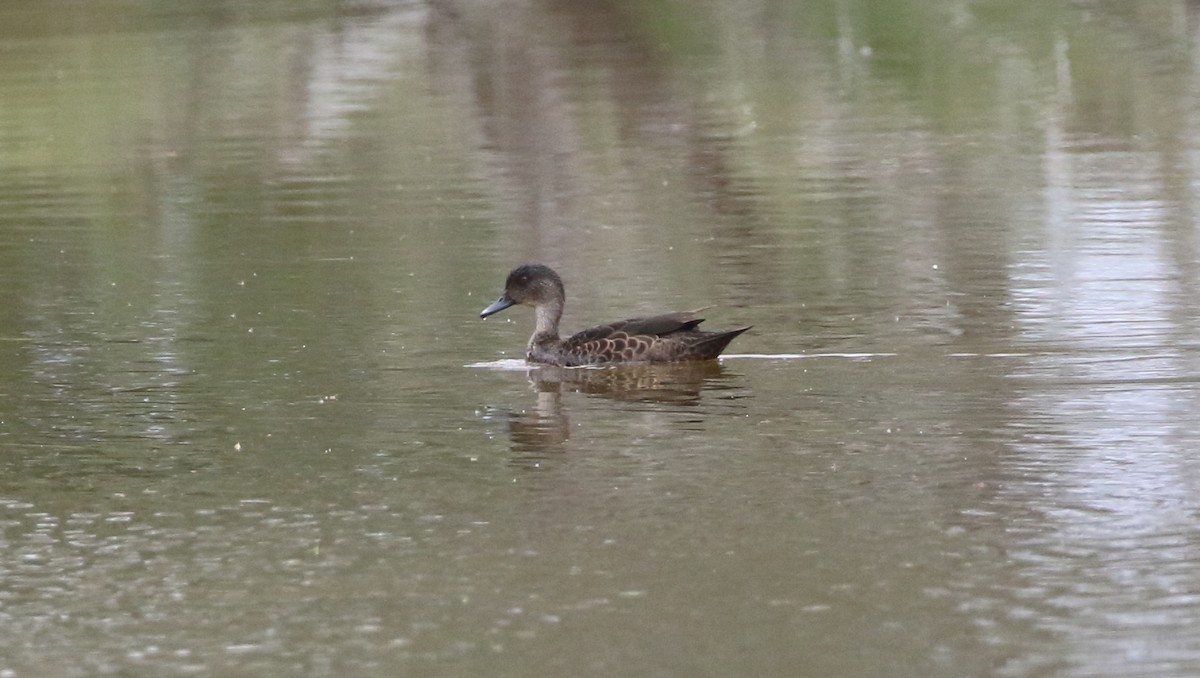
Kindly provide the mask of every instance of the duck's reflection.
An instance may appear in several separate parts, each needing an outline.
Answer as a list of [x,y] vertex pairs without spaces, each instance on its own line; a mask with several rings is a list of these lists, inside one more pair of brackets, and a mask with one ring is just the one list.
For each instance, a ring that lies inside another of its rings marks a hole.
[[613,366],[594,368],[564,368],[546,365],[531,369],[528,374],[530,381],[540,388],[555,388],[561,391],[564,386],[573,391],[617,400],[656,403],[698,403],[706,381],[720,377],[724,374],[724,368],[717,360],[676,363]]
[[726,372],[717,360],[687,363],[587,368],[565,368],[553,366],[532,367],[527,374],[536,391],[536,400],[533,408],[511,411],[509,417],[509,434],[513,451],[536,458],[561,450],[570,435],[570,419],[564,410],[562,394],[565,390],[619,401],[693,406],[701,403],[701,394],[707,382],[719,380]]
[[561,383],[556,384],[534,382],[537,389],[536,405],[532,409],[516,410],[509,413],[509,433],[512,450],[527,455],[531,453],[544,454],[559,450],[569,437],[570,421],[562,406]]

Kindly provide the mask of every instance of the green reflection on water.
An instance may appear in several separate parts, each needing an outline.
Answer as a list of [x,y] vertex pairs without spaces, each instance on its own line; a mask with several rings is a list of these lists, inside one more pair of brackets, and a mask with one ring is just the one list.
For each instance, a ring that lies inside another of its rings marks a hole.
[[[1194,18],[1187,3],[829,3],[599,4],[383,3],[354,8],[332,3],[45,3],[0,9],[0,416],[6,613],[25,639],[18,668],[40,669],[68,645],[88,655],[57,675],[89,675],[146,659],[171,669],[384,673],[397,664],[484,670],[524,649],[514,671],[614,675],[628,668],[786,676],[811,663],[824,675],[1033,673],[1064,666],[1117,675],[1149,647],[1173,654],[1172,675],[1193,674],[1190,539],[1189,451],[1196,439],[1190,346],[1198,282],[1193,213]],[[806,355],[803,360],[741,362],[664,389],[655,374],[617,391],[593,375],[574,384],[462,366],[521,355],[529,320],[481,323],[476,316],[516,262],[543,259],[568,277],[568,331],[626,315],[708,305],[713,326],[756,325],[738,350]],[[129,644],[151,631],[172,639]]]

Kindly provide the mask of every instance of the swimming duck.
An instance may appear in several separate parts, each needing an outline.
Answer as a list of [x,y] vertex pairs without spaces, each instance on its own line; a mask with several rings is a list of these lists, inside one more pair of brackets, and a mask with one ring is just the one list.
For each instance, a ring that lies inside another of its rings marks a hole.
[[590,365],[608,363],[662,363],[716,359],[731,341],[750,327],[720,332],[702,331],[696,328],[704,319],[695,317],[694,312],[681,312],[623,320],[585,330],[565,339],[559,339],[558,328],[565,301],[565,290],[560,276],[548,266],[532,264],[519,266],[508,274],[503,295],[479,314],[482,319],[517,304],[534,306],[536,326],[528,344],[527,361],[565,366]]

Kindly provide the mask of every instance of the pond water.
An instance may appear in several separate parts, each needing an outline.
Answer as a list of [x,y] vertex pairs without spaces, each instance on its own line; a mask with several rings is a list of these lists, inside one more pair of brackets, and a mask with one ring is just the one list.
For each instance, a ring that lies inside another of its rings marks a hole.
[[[1200,19],[1190,2],[669,2],[171,2],[21,3],[0,9],[0,633],[0,676],[186,675],[1193,676],[1200,672]],[[527,367],[521,360],[533,315],[521,307],[479,320],[514,265],[550,263],[567,281],[566,331],[631,315],[704,307],[708,329],[753,325],[716,364],[571,370]]]

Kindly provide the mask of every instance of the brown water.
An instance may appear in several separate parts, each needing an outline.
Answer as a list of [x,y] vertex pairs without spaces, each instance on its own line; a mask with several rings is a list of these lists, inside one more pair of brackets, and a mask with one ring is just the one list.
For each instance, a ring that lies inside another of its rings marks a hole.
[[[701,3],[179,3],[16,3],[0,15],[0,677],[129,675],[1014,676],[1193,676],[1200,672],[1200,114],[1199,17],[1191,3],[747,2]],[[521,307],[480,322],[510,267],[529,260],[555,265],[568,282],[567,330],[635,314],[706,306],[711,328],[753,325],[718,366],[528,371],[519,360],[533,320]]]

